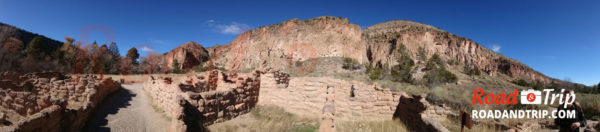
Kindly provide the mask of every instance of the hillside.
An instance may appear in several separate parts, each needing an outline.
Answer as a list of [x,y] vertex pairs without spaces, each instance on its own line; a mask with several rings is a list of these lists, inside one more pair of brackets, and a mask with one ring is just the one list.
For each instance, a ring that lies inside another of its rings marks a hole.
[[63,42],[48,38],[42,35],[36,34],[16,27],[11,25],[5,24],[0,22],[0,46],[2,46],[5,42],[11,38],[16,38],[16,39],[21,41],[25,45],[24,48],[33,39],[37,36],[40,36],[47,40],[47,44],[54,50],[62,46]]
[[[307,20],[292,19],[279,24],[270,25],[251,30],[239,35],[230,44],[208,48],[212,60],[219,66],[234,71],[253,69],[289,69],[294,62],[326,57],[348,57],[362,64],[383,68],[389,68],[397,64],[397,46],[405,45],[411,59],[418,64],[412,68],[416,69],[413,76],[418,77],[423,76],[418,69],[423,69],[425,61],[436,53],[446,62],[452,62],[479,70],[491,76],[498,76],[512,80],[522,79],[532,82],[538,81],[547,84],[560,82],[560,80],[551,78],[517,61],[490,50],[469,39],[461,37],[426,24],[408,21],[390,21],[381,23],[362,29],[356,24],[351,24],[347,19],[324,16]],[[425,57],[420,57],[418,51],[422,47],[425,51]],[[460,72],[463,68],[453,68],[453,72]]]

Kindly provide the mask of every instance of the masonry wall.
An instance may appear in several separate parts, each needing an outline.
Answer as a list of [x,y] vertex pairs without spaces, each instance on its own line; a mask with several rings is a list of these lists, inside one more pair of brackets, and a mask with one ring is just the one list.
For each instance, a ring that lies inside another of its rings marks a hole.
[[[280,87],[277,81],[277,77],[270,73],[265,73],[261,78],[261,88],[258,105],[263,105],[267,104],[281,106],[287,111],[305,116],[317,118],[322,118],[324,106],[326,106],[326,102],[327,98],[334,100],[334,115],[337,120],[378,120],[393,119],[393,115],[397,108],[401,96],[409,96],[402,92],[393,92],[388,88],[383,88],[375,84],[366,84],[356,81],[349,81],[336,79],[329,77],[294,77],[289,80],[289,86],[285,88]],[[428,116],[444,118],[450,112],[442,112],[437,116],[436,111],[428,109],[423,111]],[[328,96],[328,87],[333,88],[334,92],[329,91],[335,96]],[[437,106],[429,105],[432,109]]]
[[182,80],[171,80],[167,77],[151,77],[144,87],[151,95],[155,106],[164,110],[166,114],[172,118],[172,122],[170,130],[171,131],[199,130],[201,127],[215,123],[228,120],[242,114],[249,112],[257,104],[260,87],[260,72],[258,71],[242,75],[226,73],[215,70],[213,71],[204,72],[197,75],[188,75]]
[[63,75],[59,73],[33,73],[21,75],[14,73],[2,73],[2,78],[5,82],[0,86],[0,102],[2,106],[0,109],[3,114],[14,116],[10,122],[11,126],[1,126],[0,131],[21,131],[25,132],[34,131],[48,131],[52,132],[65,131],[80,131],[83,127],[86,121],[95,108],[104,98],[120,89],[120,84],[110,78],[102,79],[97,79],[97,77],[88,75],[71,77]]

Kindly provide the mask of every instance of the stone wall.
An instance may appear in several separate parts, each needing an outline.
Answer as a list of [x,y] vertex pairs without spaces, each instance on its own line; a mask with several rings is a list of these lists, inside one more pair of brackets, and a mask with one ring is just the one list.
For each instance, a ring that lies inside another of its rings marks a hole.
[[399,119],[406,124],[411,124],[406,126],[411,130],[416,131],[435,131],[448,132],[449,130],[442,126],[438,121],[442,120],[447,117],[445,116],[452,115],[458,116],[455,114],[453,114],[450,108],[441,106],[435,106],[428,103],[425,99],[425,95],[414,95],[411,97],[404,95],[400,96],[396,110],[393,115],[394,119]]
[[7,126],[0,126],[0,131],[64,131],[79,131],[84,125],[86,120],[97,105],[108,95],[115,92],[120,88],[120,84],[110,78],[99,79],[95,76],[86,75],[84,76],[65,76],[59,73],[31,73],[27,74],[7,73],[2,73],[0,84],[0,113],[10,116],[2,124],[11,124]]
[[190,75],[179,81],[172,81],[167,77],[151,77],[144,87],[151,95],[155,106],[164,110],[166,114],[172,118],[172,122],[170,130],[171,131],[199,130],[203,127],[214,123],[228,120],[242,114],[249,112],[257,104],[260,87],[260,72],[258,71],[242,75],[226,73],[219,74],[219,71],[215,70],[204,72],[197,75]]
[[[410,125],[416,127],[415,131],[448,131],[443,127],[438,122],[450,115],[456,116],[449,107],[431,105],[425,100],[424,95],[419,96],[415,99],[402,92],[394,92],[387,88],[383,88],[375,84],[370,85],[355,81],[348,81],[336,79],[329,77],[295,77],[290,79],[288,88],[279,88],[275,76],[271,73],[265,73],[261,78],[261,87],[258,105],[276,105],[285,109],[286,111],[306,117],[318,118],[322,119],[321,129],[325,131],[331,130],[335,130],[335,122],[339,121],[358,120],[381,120],[400,119],[404,121],[408,124],[419,121],[422,124]],[[409,116],[400,116],[395,114],[405,115]],[[420,129],[422,127],[427,129]]]
[[377,120],[391,119],[398,103],[400,93],[396,93],[387,88],[382,88],[375,84],[369,85],[355,81],[347,81],[325,77],[296,77],[291,79],[287,88],[282,88],[278,87],[273,74],[265,74],[261,79],[261,92],[259,98],[259,104],[271,104],[280,106],[290,112],[313,117],[319,117],[322,113],[322,109],[326,102],[327,88],[332,87],[335,91],[335,115],[337,119],[347,120],[352,119]]

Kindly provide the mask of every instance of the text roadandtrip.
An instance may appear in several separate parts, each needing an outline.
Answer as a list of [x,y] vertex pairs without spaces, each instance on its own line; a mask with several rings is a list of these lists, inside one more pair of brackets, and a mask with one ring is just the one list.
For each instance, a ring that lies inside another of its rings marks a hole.
[[521,119],[525,118],[534,119],[541,119],[548,118],[552,119],[557,118],[567,118],[572,119],[576,117],[575,110],[553,110],[549,114],[548,110],[473,110],[471,116],[472,114],[472,118],[489,119]]
[[[565,90],[563,89],[558,93],[552,93],[555,89],[544,89],[543,92],[545,96],[542,104],[542,91],[534,90],[523,90],[519,96],[519,90],[514,90],[514,93],[509,94],[503,93],[494,94],[492,93],[485,93],[483,89],[475,89],[472,104],[487,104],[485,105],[494,104],[517,104],[516,98],[520,96],[520,103],[524,105],[549,105],[554,104],[555,101],[563,105],[564,108],[573,103],[575,99],[575,94],[563,94]],[[505,119],[513,119],[532,118],[536,119],[545,118],[575,118],[576,116],[575,110],[551,110],[550,112],[547,110],[472,110],[472,118],[482,118]],[[563,95],[565,96],[563,100]]]

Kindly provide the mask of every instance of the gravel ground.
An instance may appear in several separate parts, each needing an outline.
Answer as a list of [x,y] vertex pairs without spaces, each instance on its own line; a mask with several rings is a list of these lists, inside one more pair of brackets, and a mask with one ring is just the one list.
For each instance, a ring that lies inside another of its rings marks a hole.
[[143,84],[133,84],[131,85],[122,85],[124,89],[119,91],[107,99],[93,115],[91,119],[87,122],[86,126],[83,131],[90,132],[105,132],[109,131],[114,132],[166,132],[170,123],[162,113],[157,113],[151,106],[149,98],[143,90],[142,88]]

